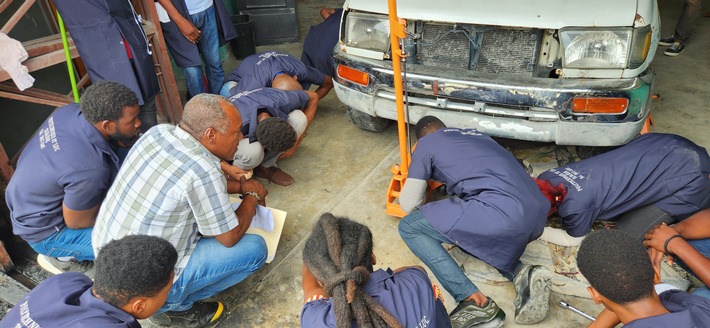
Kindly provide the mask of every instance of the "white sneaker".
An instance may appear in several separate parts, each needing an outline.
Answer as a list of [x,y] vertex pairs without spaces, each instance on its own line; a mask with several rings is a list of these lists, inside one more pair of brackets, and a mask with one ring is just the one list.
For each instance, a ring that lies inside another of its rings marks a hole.
[[45,270],[51,273],[56,274],[60,274],[66,272],[78,272],[83,273],[93,279],[94,274],[93,263],[92,261],[78,261],[74,259],[67,261],[61,261],[56,258],[47,256],[42,254],[38,254],[37,261],[40,266]]

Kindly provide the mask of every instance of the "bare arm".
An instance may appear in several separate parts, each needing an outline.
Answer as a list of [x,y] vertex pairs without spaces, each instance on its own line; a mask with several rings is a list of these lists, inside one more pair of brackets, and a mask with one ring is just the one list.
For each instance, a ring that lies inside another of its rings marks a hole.
[[697,213],[682,221],[674,225],[673,228],[685,238],[688,239],[701,239],[710,238],[710,208]]
[[306,128],[294,145],[294,146],[284,152],[279,158],[280,159],[292,157],[295,152],[302,141],[305,137],[307,131],[313,120],[317,110],[318,100],[319,100],[318,96],[315,92],[306,90],[309,97],[309,100],[305,107],[302,111],[306,117],[307,121]]
[[62,204],[62,212],[66,226],[71,229],[81,229],[86,228],[93,227],[101,204],[100,203],[95,206],[89,209],[85,210],[73,210],[69,208],[64,204]]
[[302,110],[305,115],[307,119],[308,125],[309,127],[315,116],[317,109],[319,98],[317,93],[312,91],[306,90],[307,93],[309,97],[309,100],[304,109],[302,109]]
[[325,75],[324,81],[314,92],[318,95],[319,99],[323,99],[329,92],[334,86],[333,83],[332,79],[330,75]]
[[256,197],[245,193],[250,191],[255,193],[263,200],[264,200],[268,192],[261,183],[255,180],[247,180],[243,177],[240,178],[240,188],[244,196],[244,197],[240,205],[235,212],[238,221],[238,225],[230,231],[215,236],[215,239],[221,244],[226,247],[232,247],[241,239],[249,228],[252,220],[256,212],[258,201]]
[[[690,244],[682,238],[676,237],[667,242],[668,256],[672,255],[681,259],[697,276],[706,286],[710,286],[710,259],[707,258]],[[644,246],[651,247],[660,252],[664,252],[664,247],[668,238],[678,233],[674,228],[666,225],[658,225],[651,230],[645,237]]]
[[304,294],[304,303],[310,298],[315,295],[320,295],[327,296],[329,295],[325,295],[325,292],[318,281],[313,275],[304,263],[302,273],[302,286]]
[[190,42],[195,43],[199,40],[201,31],[194,26],[191,21],[181,15],[180,13],[174,6],[170,0],[157,0],[160,4],[166,11],[170,17],[175,23],[180,31]]

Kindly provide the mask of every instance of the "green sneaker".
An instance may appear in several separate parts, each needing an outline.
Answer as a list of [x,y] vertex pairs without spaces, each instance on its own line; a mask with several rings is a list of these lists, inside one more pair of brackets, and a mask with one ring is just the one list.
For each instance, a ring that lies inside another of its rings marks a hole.
[[458,305],[451,313],[450,318],[452,324],[452,328],[467,328],[471,327],[482,328],[497,328],[502,326],[506,316],[503,310],[499,308],[497,304],[492,299],[488,298],[488,300],[484,306],[480,307],[473,301],[461,301]]
[[514,301],[515,311],[515,323],[523,325],[528,325],[537,323],[545,319],[549,311],[549,298],[552,278],[549,270],[542,266],[536,265],[524,265],[514,278],[513,283],[517,294]]

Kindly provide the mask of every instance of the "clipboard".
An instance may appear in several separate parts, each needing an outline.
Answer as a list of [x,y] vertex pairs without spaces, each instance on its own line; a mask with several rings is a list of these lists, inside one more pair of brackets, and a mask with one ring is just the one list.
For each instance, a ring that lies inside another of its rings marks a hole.
[[[274,228],[271,232],[258,228],[250,227],[246,232],[246,233],[259,235],[263,237],[267,245],[268,253],[266,263],[272,262],[275,257],[278,246],[285,222],[287,212],[277,209],[269,207],[265,207],[271,211],[274,219]],[[240,204],[241,200],[238,195],[230,195],[230,202],[235,206],[234,204]]]

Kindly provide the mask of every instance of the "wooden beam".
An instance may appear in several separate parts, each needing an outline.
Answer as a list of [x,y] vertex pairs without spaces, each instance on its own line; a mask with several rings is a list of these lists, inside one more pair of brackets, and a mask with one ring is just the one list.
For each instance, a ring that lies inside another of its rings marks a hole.
[[11,259],[5,248],[3,243],[0,240],[0,271],[7,273],[13,270],[14,268],[14,264]]
[[179,95],[175,78],[167,48],[164,39],[162,29],[159,22],[154,0],[135,0],[139,2],[139,7],[144,20],[144,24],[148,25],[143,29],[147,32],[151,30],[150,24],[155,33],[146,33],[152,44],[153,58],[155,65],[162,92],[156,96],[156,103],[160,112],[165,114],[170,123],[177,124],[181,119],[183,108]]
[[4,82],[0,82],[0,91],[4,91],[8,92],[21,94],[32,97],[36,97],[48,99],[61,102],[68,101],[72,101],[72,96],[66,96],[62,94],[36,88],[30,88],[20,91],[12,82],[6,81]]
[[48,99],[44,99],[18,94],[2,91],[0,91],[0,97],[5,98],[17,100],[27,102],[34,103],[56,107],[60,107],[74,102],[65,101],[67,102],[61,102],[53,100]]
[[[61,37],[60,33],[44,37],[27,41],[22,43],[22,45],[27,52],[29,57],[33,57],[45,54],[59,50],[63,50],[63,46]],[[69,35],[67,32],[68,42],[70,47],[74,47],[73,39]]]
[[12,0],[0,0],[0,13],[2,13],[12,2]]
[[[66,58],[63,49],[55,51],[42,55],[28,59],[22,63],[27,67],[29,72],[36,71],[50,66],[65,62]],[[0,81],[8,80],[12,77],[4,70],[0,69]],[[77,58],[79,55],[77,50],[75,46],[70,47],[70,53],[72,58]]]
[[0,175],[6,180],[4,181],[9,181],[13,174],[14,174],[14,170],[12,166],[10,164],[10,160],[4,148],[0,142]]
[[6,24],[0,30],[1,33],[9,34],[10,31],[19,21],[27,12],[33,4],[34,4],[35,0],[26,0],[10,18]]

